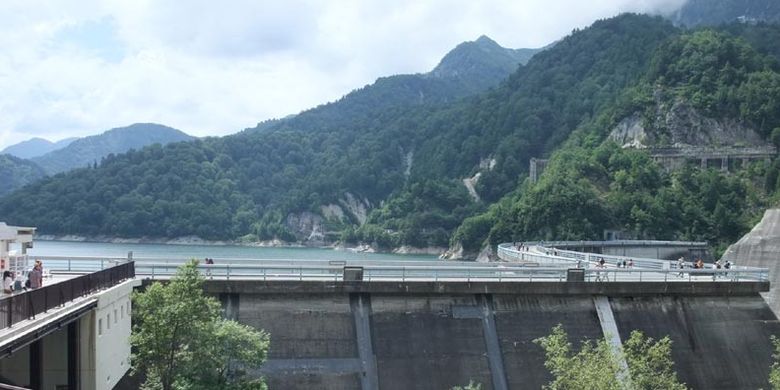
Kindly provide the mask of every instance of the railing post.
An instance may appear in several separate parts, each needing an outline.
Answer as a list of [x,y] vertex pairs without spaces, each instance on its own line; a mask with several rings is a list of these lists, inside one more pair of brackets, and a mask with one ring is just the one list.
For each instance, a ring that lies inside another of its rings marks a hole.
[[7,311],[8,315],[7,322],[7,327],[10,328],[13,326],[13,306],[14,296],[12,296],[7,299],[8,305]]

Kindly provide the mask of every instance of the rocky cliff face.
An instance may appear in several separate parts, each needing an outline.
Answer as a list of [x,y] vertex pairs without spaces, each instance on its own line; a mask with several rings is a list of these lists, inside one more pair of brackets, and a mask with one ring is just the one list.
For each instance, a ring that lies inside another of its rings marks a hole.
[[637,112],[623,119],[610,133],[610,138],[617,142],[625,147],[635,147],[642,148],[647,147],[722,146],[733,146],[744,147],[768,145],[754,129],[741,122],[729,118],[717,119],[706,116],[683,101],[677,100],[672,103],[664,103],[656,93],[656,105],[654,114],[650,117]]
[[288,214],[285,223],[286,227],[291,231],[302,241],[310,245],[324,245],[323,222],[323,218],[316,214],[309,212]]
[[747,234],[727,249],[722,258],[724,260],[730,260],[738,266],[747,266],[768,268],[771,288],[769,292],[761,294],[777,316],[780,314],[780,209],[769,209],[765,213],[761,221]]

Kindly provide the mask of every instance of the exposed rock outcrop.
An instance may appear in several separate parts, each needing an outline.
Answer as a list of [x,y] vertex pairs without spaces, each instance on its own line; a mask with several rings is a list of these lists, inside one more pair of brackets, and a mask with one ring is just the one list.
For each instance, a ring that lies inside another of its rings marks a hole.
[[322,227],[323,218],[316,214],[310,212],[290,213],[285,220],[285,226],[299,239],[306,242],[307,244],[320,245],[324,243],[323,225]]
[[765,213],[761,221],[748,233],[737,242],[729,247],[721,258],[725,260],[729,260],[739,266],[747,266],[768,268],[770,279],[770,291],[762,294],[764,298],[776,315],[780,315],[780,268],[780,209],[769,209]]
[[350,193],[345,193],[345,197],[338,202],[347,209],[346,210],[354,216],[359,223],[361,225],[365,224],[371,205],[369,201],[365,199],[359,199]]
[[473,200],[477,202],[480,201],[480,197],[476,191],[475,187],[478,181],[481,176],[481,172],[477,172],[473,177],[463,179],[463,183]]
[[656,102],[655,113],[652,118],[637,112],[621,120],[611,132],[609,138],[626,147],[682,147],[690,145],[695,146],[736,146],[740,147],[763,146],[768,145],[755,130],[744,123],[731,118],[719,119],[708,117],[682,100],[676,100],[671,104],[663,102],[660,93],[656,93]]
[[409,254],[430,255],[434,255],[439,256],[447,250],[447,248],[437,247],[428,247],[420,248],[408,246],[402,246],[394,249],[391,253],[398,254]]
[[345,216],[343,209],[339,205],[332,204],[326,205],[321,206],[321,211],[322,215],[325,219],[343,221]]

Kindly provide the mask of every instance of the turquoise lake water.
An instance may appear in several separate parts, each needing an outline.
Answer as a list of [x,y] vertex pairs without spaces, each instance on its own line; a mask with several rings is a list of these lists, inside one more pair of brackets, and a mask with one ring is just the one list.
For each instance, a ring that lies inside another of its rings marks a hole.
[[323,248],[273,248],[234,246],[191,245],[143,244],[100,243],[88,242],[42,241],[36,240],[33,248],[28,250],[29,256],[87,256],[126,257],[131,250],[134,258],[152,257],[159,258],[193,258],[202,259],[208,257],[217,259],[224,258],[263,259],[329,260],[392,260],[427,261],[436,260],[437,256],[427,255],[404,255],[380,253],[358,253],[345,250],[338,250]]

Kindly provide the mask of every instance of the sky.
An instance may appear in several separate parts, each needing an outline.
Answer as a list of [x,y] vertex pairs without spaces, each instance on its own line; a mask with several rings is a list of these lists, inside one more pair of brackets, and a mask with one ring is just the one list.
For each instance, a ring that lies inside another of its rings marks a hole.
[[197,0],[3,0],[0,4],[0,122],[0,149],[36,136],[54,141],[65,138],[86,136],[139,122],[161,123],[197,136],[219,136],[234,133],[264,120],[283,117],[334,100],[385,75],[428,72],[457,44],[487,35],[506,48],[542,47],[599,19],[625,12],[668,13],[680,7],[685,0],[331,0],[327,1]]

